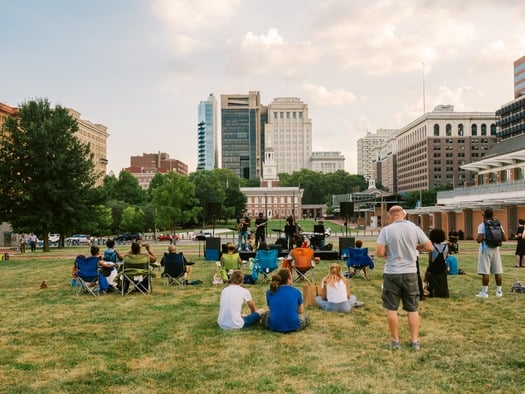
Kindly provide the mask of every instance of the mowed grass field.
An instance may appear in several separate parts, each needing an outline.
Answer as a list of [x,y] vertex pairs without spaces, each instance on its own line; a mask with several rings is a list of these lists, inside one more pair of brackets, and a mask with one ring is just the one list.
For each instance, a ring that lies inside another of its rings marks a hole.
[[[0,336],[0,392],[5,393],[180,393],[184,392],[207,393],[252,392],[275,393],[522,393],[525,388],[525,294],[510,293],[510,286],[517,278],[525,283],[525,269],[514,268],[514,242],[507,242],[502,249],[504,268],[504,298],[494,298],[495,285],[492,277],[489,300],[479,300],[474,296],[480,289],[480,277],[476,274],[477,244],[467,241],[462,243],[458,260],[466,275],[449,277],[450,299],[428,299],[420,303],[421,323],[421,352],[410,351],[406,312],[399,310],[402,350],[388,349],[390,338],[381,299],[383,259],[376,259],[376,267],[370,274],[370,282],[358,277],[350,280],[352,292],[366,304],[348,314],[328,313],[312,307],[306,308],[312,319],[312,325],[302,332],[279,334],[257,327],[242,331],[226,332],[219,329],[216,323],[221,286],[210,284],[217,267],[199,255],[197,242],[181,241],[177,246],[195,263],[192,278],[202,280],[204,285],[166,288],[160,275],[153,280],[153,291],[150,296],[109,294],[95,298],[86,295],[77,297],[70,286],[72,256],[89,251],[84,247],[63,249],[58,251],[12,256],[10,260],[0,262],[1,283]],[[258,307],[265,307],[266,283],[248,286]],[[331,261],[321,261],[316,268],[317,282],[324,276]],[[167,244],[153,246],[159,257],[167,248]],[[373,252],[376,240],[370,239],[364,243]],[[426,268],[428,255],[422,255],[422,269]],[[40,283],[45,280],[49,287],[40,290]],[[129,246],[119,246],[118,251],[125,252]]]

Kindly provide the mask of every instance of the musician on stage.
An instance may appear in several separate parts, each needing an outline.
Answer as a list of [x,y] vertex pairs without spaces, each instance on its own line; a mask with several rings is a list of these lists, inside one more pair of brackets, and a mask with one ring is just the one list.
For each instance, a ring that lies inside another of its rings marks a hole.
[[238,251],[242,250],[249,251],[249,239],[248,241],[249,234],[250,220],[249,216],[245,213],[246,212],[242,210],[237,220],[237,230],[239,231],[238,238]]
[[286,224],[284,228],[284,231],[286,239],[286,243],[288,247],[288,250],[292,250],[294,246],[296,236],[299,235],[299,229],[292,216],[289,216],[286,220]]
[[265,234],[267,223],[267,218],[263,218],[263,212],[259,213],[258,217],[255,221],[256,229],[255,240],[255,244],[257,249],[260,247],[261,243],[265,243]]

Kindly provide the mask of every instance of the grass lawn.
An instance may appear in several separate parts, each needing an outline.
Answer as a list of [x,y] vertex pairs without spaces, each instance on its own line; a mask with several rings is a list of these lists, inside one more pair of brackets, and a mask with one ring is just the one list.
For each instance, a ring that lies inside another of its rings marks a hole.
[[[312,325],[302,332],[281,335],[258,327],[243,331],[227,332],[220,330],[216,323],[221,287],[210,284],[216,265],[198,256],[198,243],[183,241],[177,246],[195,263],[192,278],[202,280],[204,285],[166,288],[160,276],[153,280],[153,292],[150,296],[110,294],[96,298],[74,295],[69,283],[73,255],[87,252],[87,248],[68,248],[45,254],[41,252],[0,262],[2,307],[0,313],[0,344],[2,351],[0,366],[0,393],[64,393],[68,392],[149,393],[193,392],[202,393],[250,392],[309,393],[442,393],[448,392],[522,393],[525,386],[525,356],[523,343],[525,316],[525,294],[510,293],[510,285],[518,279],[525,283],[525,269],[514,268],[514,242],[507,242],[502,251],[504,266],[504,298],[494,298],[495,284],[492,276],[489,300],[475,299],[482,283],[476,272],[477,263],[476,246],[473,242],[463,241],[458,259],[466,275],[449,277],[450,299],[428,299],[420,303],[421,323],[421,352],[410,351],[405,311],[399,310],[402,350],[388,350],[390,339],[381,299],[383,259],[376,259],[376,269],[370,272],[370,282],[360,278],[351,279],[352,292],[366,305],[347,314],[329,313],[312,307],[306,308],[312,319]],[[257,307],[265,307],[266,283],[249,286]],[[322,279],[331,261],[322,261],[316,268],[316,279]],[[167,249],[165,244],[153,246],[158,255]],[[374,249],[374,239],[364,243]],[[39,289],[44,279],[49,288]],[[428,265],[425,254],[422,265],[423,269]],[[118,250],[124,252],[128,247],[120,246]]]

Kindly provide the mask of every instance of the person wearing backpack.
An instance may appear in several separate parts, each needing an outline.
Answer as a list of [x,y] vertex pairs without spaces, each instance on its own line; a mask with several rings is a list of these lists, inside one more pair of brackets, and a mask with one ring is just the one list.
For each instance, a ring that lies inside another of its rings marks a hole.
[[434,249],[433,251],[429,253],[429,264],[425,274],[425,280],[428,284],[429,297],[433,297],[448,298],[449,296],[446,259],[448,256],[449,251],[444,230],[437,228],[433,228],[429,234],[429,238],[432,242]]
[[515,253],[516,259],[516,263],[515,267],[519,268],[520,267],[525,267],[525,263],[524,259],[525,253],[525,238],[524,234],[525,230],[525,219],[519,219],[518,224],[519,224],[518,228],[516,232],[516,236],[517,244]]
[[476,240],[480,245],[478,255],[478,274],[482,275],[482,291],[476,295],[479,298],[488,298],[488,288],[491,274],[495,275],[496,287],[495,297],[502,297],[502,280],[503,270],[499,247],[503,241],[506,241],[506,237],[502,227],[499,221],[493,218],[493,211],[491,207],[484,210],[484,220],[478,227]]

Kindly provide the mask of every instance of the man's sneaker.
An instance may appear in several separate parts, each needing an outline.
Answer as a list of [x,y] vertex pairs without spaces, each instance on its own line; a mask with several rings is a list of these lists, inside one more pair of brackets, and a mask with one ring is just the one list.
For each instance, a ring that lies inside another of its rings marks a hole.
[[411,345],[411,349],[414,350],[420,350],[420,343],[418,342],[412,342]]
[[502,297],[503,295],[502,291],[500,290],[501,291],[496,291],[495,295],[497,296],[495,297]]
[[397,350],[401,349],[401,347],[400,342],[396,341],[392,341],[390,344],[390,348],[393,349]]
[[480,293],[476,295],[476,297],[481,298],[489,298],[488,293],[482,291],[481,293],[480,291]]

